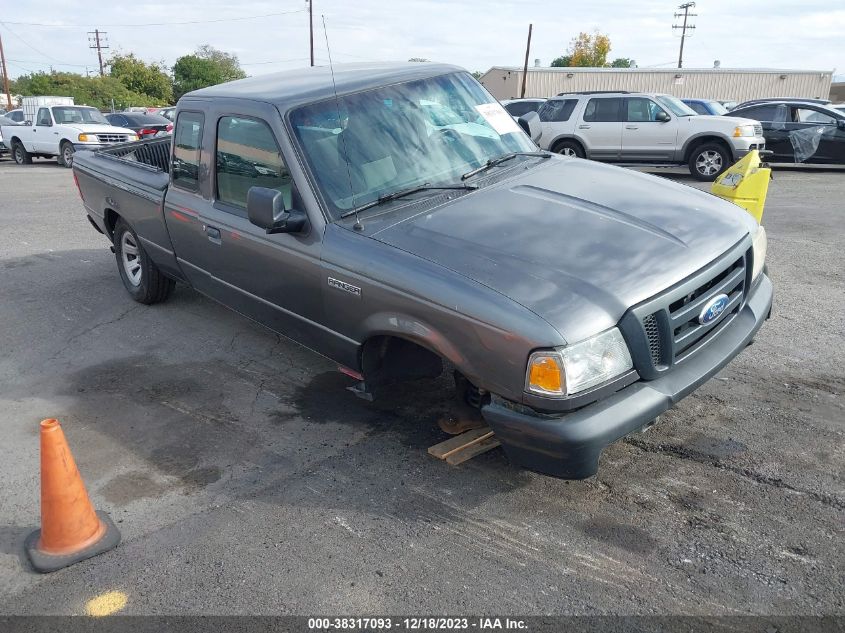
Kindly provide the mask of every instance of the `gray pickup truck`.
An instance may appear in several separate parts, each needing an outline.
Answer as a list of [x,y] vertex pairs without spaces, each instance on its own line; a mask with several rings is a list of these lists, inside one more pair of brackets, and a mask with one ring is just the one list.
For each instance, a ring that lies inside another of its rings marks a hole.
[[667,180],[585,160],[537,151],[538,121],[534,112],[516,122],[464,69],[440,64],[389,64],[315,68],[241,80],[189,93],[179,101],[173,138],[138,142],[75,156],[74,173],[90,222],[111,241],[124,286],[136,301],[149,304],[165,300],[177,280],[333,360],[360,381],[355,393],[368,399],[401,380],[435,376],[451,365],[463,398],[479,408],[514,464],[554,476],[580,479],[596,473],[601,450],[610,443],[645,426],[720,370],[750,342],[771,311],[773,287],[764,269],[766,232],[742,209],[710,195]]

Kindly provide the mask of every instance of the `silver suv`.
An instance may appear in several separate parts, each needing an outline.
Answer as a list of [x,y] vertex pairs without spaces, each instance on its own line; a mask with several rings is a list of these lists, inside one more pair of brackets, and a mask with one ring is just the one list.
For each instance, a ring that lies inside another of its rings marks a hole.
[[733,163],[753,149],[765,149],[765,142],[759,122],[736,117],[699,115],[678,99],[670,95],[620,92],[582,92],[561,94],[548,100],[539,110],[542,134],[539,142],[542,148],[567,155],[609,162],[669,165],[688,165],[692,176],[703,181],[712,181]]

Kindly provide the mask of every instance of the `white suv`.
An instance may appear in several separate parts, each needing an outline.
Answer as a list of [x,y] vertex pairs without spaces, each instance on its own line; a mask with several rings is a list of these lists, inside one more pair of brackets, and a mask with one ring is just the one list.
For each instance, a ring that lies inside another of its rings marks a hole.
[[733,163],[753,149],[765,149],[765,142],[759,122],[730,116],[700,116],[678,99],[670,95],[617,92],[584,92],[580,93],[563,93],[548,100],[538,111],[542,132],[539,142],[542,148],[567,155],[609,162],[669,165],[688,165],[692,176],[703,181],[712,181]]

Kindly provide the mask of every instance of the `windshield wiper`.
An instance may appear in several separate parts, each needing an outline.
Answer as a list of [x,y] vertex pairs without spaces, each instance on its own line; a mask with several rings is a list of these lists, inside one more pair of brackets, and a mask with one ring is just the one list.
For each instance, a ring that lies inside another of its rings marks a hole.
[[485,164],[466,173],[461,176],[461,180],[465,180],[473,176],[518,156],[524,156],[544,158],[549,158],[552,154],[545,152],[513,152],[488,160]]
[[379,196],[376,200],[350,210],[340,215],[341,220],[346,218],[389,201],[395,200],[421,191],[430,190],[474,190],[478,188],[477,185],[467,184],[445,185],[437,186],[426,183],[406,189]]

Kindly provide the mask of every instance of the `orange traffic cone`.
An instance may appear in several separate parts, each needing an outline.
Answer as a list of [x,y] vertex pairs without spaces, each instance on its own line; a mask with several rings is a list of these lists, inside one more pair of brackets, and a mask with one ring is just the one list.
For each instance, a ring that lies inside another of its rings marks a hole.
[[120,533],[107,514],[94,510],[58,420],[46,419],[40,423],[41,477],[41,529],[30,534],[25,543],[26,550],[34,568],[43,573],[55,571],[114,548],[120,542]]

